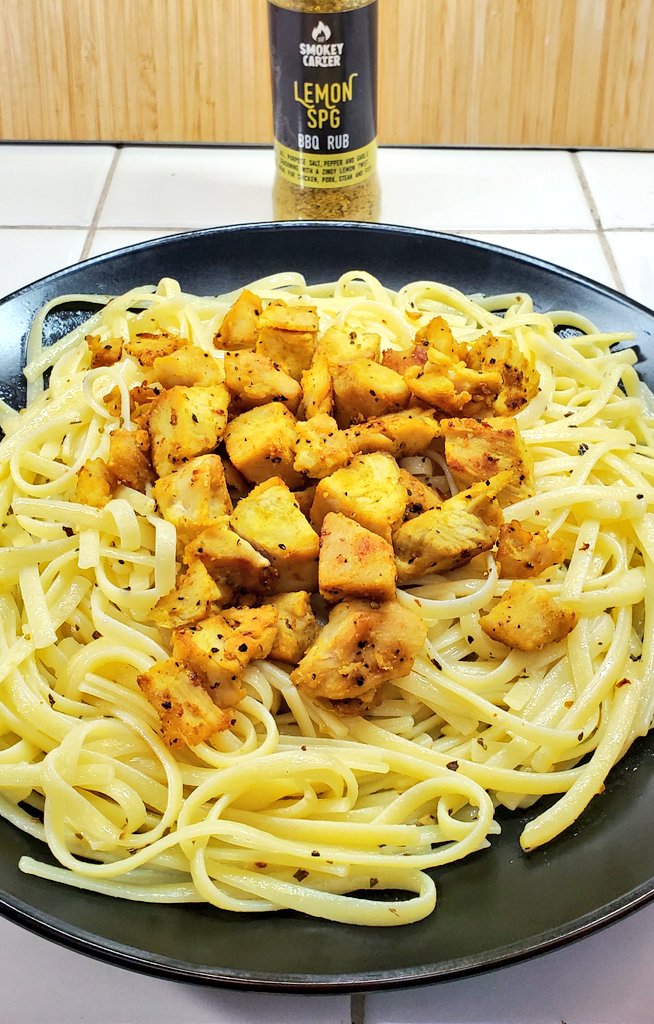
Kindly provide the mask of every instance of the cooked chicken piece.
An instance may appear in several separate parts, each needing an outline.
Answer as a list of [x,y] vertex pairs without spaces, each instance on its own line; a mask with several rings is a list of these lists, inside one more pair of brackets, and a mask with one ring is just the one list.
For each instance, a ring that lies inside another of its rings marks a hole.
[[312,505],[315,498],[316,485],[313,485],[302,490],[293,492],[293,496],[303,514],[309,519]]
[[384,453],[372,453],[354,457],[347,466],[338,470],[318,484],[311,512],[311,521],[317,530],[321,529],[324,518],[330,512],[337,512],[357,521],[360,525],[382,537],[390,543],[393,530],[401,523],[407,503],[407,491],[401,481],[398,465],[392,457]]
[[199,347],[194,345],[189,345],[170,354],[156,358],[153,363],[153,370],[157,380],[165,388],[170,388],[176,386],[184,386],[188,387],[196,385],[205,386],[222,383],[225,379],[225,371],[222,362]]
[[491,638],[512,648],[525,652],[538,651],[549,643],[563,640],[576,625],[577,617],[575,612],[560,607],[549,593],[530,581],[516,581],[488,613],[480,617],[479,623],[484,632]]
[[335,415],[340,427],[344,428],[353,423],[359,423],[371,418],[400,411],[408,406],[411,396],[411,392],[401,376],[392,369],[371,360],[360,358],[350,363],[337,372],[334,377],[334,391]]
[[332,376],[326,355],[319,348],[315,353],[309,368],[303,372],[301,382],[304,412],[306,419],[322,414],[331,416],[333,409],[333,383]]
[[458,486],[464,488],[477,481],[485,480],[504,470],[510,471],[509,481],[504,491],[497,497],[503,507],[535,493],[532,461],[517,424],[512,417],[490,417],[481,421],[469,418],[441,420],[441,430],[445,440],[445,455],[448,466]]
[[353,454],[345,432],[340,430],[335,420],[323,413],[313,416],[305,421],[297,421],[297,437],[293,469],[315,479],[321,479],[328,476],[346,464]]
[[210,739],[215,733],[229,728],[231,724],[231,715],[214,704],[197,673],[184,664],[172,659],[154,664],[151,669],[138,677],[138,686],[160,716],[164,740],[171,746],[183,743],[193,746]]
[[[131,421],[139,428],[147,428],[147,422],[152,403],[161,391],[159,386],[151,387],[144,383],[133,387],[129,391]],[[116,386],[104,396],[103,401],[112,416],[119,419],[122,415],[122,403],[120,389]]]
[[272,588],[274,592],[305,590],[313,591],[317,588],[318,570],[319,538],[301,511],[291,492],[283,480],[278,477],[272,478],[253,488],[249,495],[239,501],[230,519],[231,528],[266,557],[276,572],[277,578]]
[[349,428],[345,432],[349,443],[353,451],[358,453],[387,452],[399,459],[411,455],[422,455],[432,442],[440,433],[439,423],[434,417],[434,411],[410,408],[401,412],[386,415]]
[[251,482],[259,483],[274,475],[281,477],[291,488],[301,488],[305,479],[293,469],[296,449],[297,429],[295,418],[283,404],[273,402],[252,409],[238,416],[230,422],[225,433],[225,443],[229,457],[238,470]]
[[[278,613],[272,604],[267,603],[257,607],[249,607],[227,608],[221,613],[227,623],[238,635],[241,641],[238,645],[237,650],[239,657],[246,660],[246,664],[253,660],[268,658],[277,631]],[[243,651],[244,641],[248,651]]]
[[[480,372],[468,368],[463,361],[454,362],[446,356],[434,349],[429,348],[427,361],[423,367],[410,367],[405,374],[405,381],[417,399],[431,406],[443,415],[456,415],[460,413],[481,414],[490,412],[502,385],[502,379],[500,373],[486,371]],[[470,412],[472,406],[474,413]]]
[[75,502],[97,508],[102,508],[112,499],[114,490],[118,482],[104,461],[98,458],[86,461],[77,474]]
[[165,391],[155,399],[151,407],[148,424],[151,441],[152,459],[157,475],[164,476],[195,457],[212,451],[224,434],[230,395],[223,383],[205,387],[174,387]]
[[540,380],[539,374],[532,362],[524,356],[513,339],[494,336],[488,333],[476,341],[471,347],[466,358],[467,366],[480,372],[498,370],[502,378],[502,387],[492,409],[496,415],[513,415],[526,405],[538,393]]
[[321,697],[336,701],[353,699],[360,700],[363,705],[373,703],[380,687],[387,681],[402,678],[410,673],[416,656],[423,646],[426,638],[426,625],[418,615],[394,600],[379,605],[364,601],[353,600],[340,603],[332,609],[328,622],[291,676],[294,683],[315,697]]
[[227,312],[224,317],[219,330],[214,338],[214,346],[219,349],[228,350],[254,349],[257,340],[259,325],[259,320],[262,310],[262,302],[258,296],[246,289],[239,296]]
[[443,501],[443,496],[425,483],[404,469],[400,468],[400,480],[406,488],[408,499],[404,514],[404,521],[410,520],[430,509],[439,507]]
[[110,434],[110,447],[107,462],[108,467],[118,481],[138,491],[145,492],[146,485],[152,479],[152,469],[149,456],[149,446],[150,438],[147,430],[139,429],[132,431],[117,429]]
[[477,555],[491,549],[497,539],[502,516],[496,495],[506,483],[506,473],[487,482],[479,483],[443,502],[441,506],[432,509],[404,523],[398,528],[393,537],[399,582],[405,583],[430,573],[439,573],[465,564]]
[[226,609],[222,613],[209,616],[195,625],[176,629],[172,635],[173,656],[177,660],[186,664],[206,680],[206,686],[213,702],[220,708],[234,707],[245,694],[240,682],[243,671],[251,661],[267,657],[275,640],[277,629],[277,611],[268,605],[257,608]]
[[91,354],[91,368],[110,366],[118,362],[122,354],[122,339],[109,336],[92,335],[90,334],[84,338]]
[[303,372],[310,367],[315,349],[318,327],[318,319],[315,307],[300,305],[291,306],[280,300],[276,300],[267,305],[259,319],[259,332],[256,344],[256,351],[278,364],[292,377],[299,382]]
[[464,360],[467,352],[467,347],[456,340],[448,323],[443,317],[438,316],[433,318],[424,326],[417,331],[414,340],[416,344],[425,344],[432,350],[441,354],[453,362]]
[[231,497],[233,501],[239,500],[247,494],[250,486],[248,482],[245,478],[236,468],[228,458],[224,457],[222,459],[226,484]]
[[124,345],[124,351],[135,358],[143,366],[152,367],[156,359],[167,355],[189,344],[188,339],[164,332],[139,332]]
[[538,576],[546,569],[563,561],[566,553],[566,545],[557,537],[551,538],[545,530],[531,532],[525,529],[517,519],[500,526],[498,548],[496,558],[500,578],[525,579]]
[[228,352],[225,356],[225,382],[233,397],[232,406],[237,411],[242,411],[273,402],[283,403],[293,414],[297,411],[302,395],[300,385],[279,366],[266,356],[255,352],[244,350],[235,352]]
[[200,532],[232,512],[232,503],[227,488],[221,458],[213,453],[190,459],[184,466],[157,480],[152,491],[161,515],[176,527],[179,545],[187,545]]
[[173,589],[158,601],[152,610],[149,617],[158,626],[169,629],[197,622],[229,602],[232,596],[231,588],[216,583],[209,574],[201,560],[194,560],[185,573],[179,576]]
[[403,376],[410,367],[422,367],[427,360],[428,342],[425,340],[415,342],[410,348],[401,350],[393,349],[387,349],[383,352],[381,360],[382,365],[387,366]]
[[394,600],[395,594],[396,570],[393,549],[390,543],[378,535],[364,528],[356,521],[338,513],[328,513],[324,518],[320,535],[319,584],[320,594],[328,601],[333,602],[350,598],[361,598],[380,602]]
[[334,324],[321,337],[318,344],[318,351],[325,356],[329,367],[334,370],[347,365],[359,357],[377,361],[380,354],[380,338],[378,334],[365,333],[354,330],[348,330]]
[[271,659],[297,665],[301,660],[309,646],[317,639],[320,627],[311,607],[310,595],[306,590],[281,594],[266,600],[265,604],[270,604],[278,614],[276,636],[268,656]]
[[203,562],[209,573],[220,586],[228,585],[236,593],[254,592],[260,594],[269,592],[275,575],[269,560],[262,555],[250,544],[231,529],[227,521],[221,521],[199,533],[195,538],[184,550],[184,560],[189,566],[197,559]]

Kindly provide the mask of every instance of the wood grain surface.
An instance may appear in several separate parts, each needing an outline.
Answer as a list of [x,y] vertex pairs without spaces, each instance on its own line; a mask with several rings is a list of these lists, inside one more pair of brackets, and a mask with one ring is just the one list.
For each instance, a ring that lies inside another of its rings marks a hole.
[[[385,144],[447,144],[654,148],[654,2],[650,0],[380,0],[379,138]],[[84,140],[207,143],[266,143],[271,141],[271,109],[265,0],[1,0],[0,31],[0,138],[8,140]]]

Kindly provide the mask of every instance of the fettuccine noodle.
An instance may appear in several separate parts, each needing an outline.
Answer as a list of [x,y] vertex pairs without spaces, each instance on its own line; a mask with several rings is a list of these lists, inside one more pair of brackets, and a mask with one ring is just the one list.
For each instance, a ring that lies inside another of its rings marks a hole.
[[[579,616],[569,637],[532,654],[508,649],[481,631],[478,616],[508,588],[490,555],[398,593],[428,623],[427,645],[408,676],[387,686],[382,703],[360,716],[345,716],[296,688],[281,663],[255,661],[244,674],[247,695],[236,708],[233,728],[195,747],[172,749],[162,741],[158,717],[137,686],[137,676],[168,655],[167,636],[147,620],[151,607],[175,585],[176,529],[158,515],[153,498],[122,486],[102,510],[75,503],[75,477],[86,460],[107,457],[110,431],[119,423],[101,399],[118,387],[125,426],[129,426],[129,389],[143,378],[134,358],[90,371],[85,334],[105,330],[125,341],[147,329],[177,333],[218,358],[212,339],[237,292],[216,299],[186,295],[172,279],[115,298],[70,296],[55,301],[37,318],[28,344],[28,408],[23,414],[1,406],[0,478],[0,814],[50,848],[43,860],[22,859],[23,872],[126,899],[172,903],[202,901],[230,911],[265,912],[288,908],[329,920],[375,926],[407,924],[429,915],[436,905],[435,868],[483,850],[499,831],[494,808],[524,809],[548,795],[546,810],[535,810],[520,839],[526,851],[548,842],[577,820],[632,742],[649,730],[654,712],[654,478],[652,400],[636,374],[632,349],[613,350],[627,335],[603,334],[578,313],[538,313],[524,293],[472,299],[443,284],[418,280],[394,292],[366,273],[352,271],[335,283],[310,287],[299,274],[281,274],[247,285],[264,298],[304,299],[316,304],[322,330],[336,322],[378,333],[384,347],[408,348],[418,327],[440,313],[460,341],[471,342],[487,331],[510,337],[537,361],[541,392],[516,416],[535,466],[536,494],[504,510],[505,517],[565,539],[573,557],[547,571],[537,582]],[[49,348],[41,345],[48,310],[82,298],[99,303],[92,320]],[[428,458],[410,459],[407,469],[447,492],[455,486],[441,453],[436,449]],[[560,324],[577,328],[578,336],[563,337],[555,330]]]

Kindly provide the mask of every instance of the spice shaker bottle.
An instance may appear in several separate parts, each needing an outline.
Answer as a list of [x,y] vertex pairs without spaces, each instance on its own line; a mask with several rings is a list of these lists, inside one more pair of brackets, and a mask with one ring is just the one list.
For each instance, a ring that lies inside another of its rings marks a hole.
[[379,218],[380,191],[377,171],[376,112],[377,70],[377,0],[268,0],[276,166],[273,200],[275,219],[308,219],[373,221]]

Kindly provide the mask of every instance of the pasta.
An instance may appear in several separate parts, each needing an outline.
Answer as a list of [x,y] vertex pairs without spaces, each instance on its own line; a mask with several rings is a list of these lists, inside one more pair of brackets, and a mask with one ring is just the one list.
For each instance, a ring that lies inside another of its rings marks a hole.
[[[470,344],[487,332],[510,339],[536,362],[541,389],[515,417],[534,467],[535,493],[504,508],[504,518],[558,539],[568,555],[539,574],[538,588],[574,612],[576,625],[565,638],[530,652],[506,646],[486,634],[479,620],[510,588],[490,551],[459,567],[403,584],[397,598],[427,622],[427,641],[409,674],[386,685],[381,702],[351,716],[300,689],[280,662],[255,660],[243,672],[246,695],[234,710],[232,727],[192,747],[171,747],[163,741],[158,716],[136,683],[139,676],[169,654],[167,632],[151,622],[150,609],[175,586],[176,528],[159,514],[152,494],[121,485],[102,509],[76,501],[76,478],[88,459],[107,459],[111,430],[131,426],[130,391],[144,376],[134,357],[89,369],[88,332],[129,341],[140,332],[166,331],[186,338],[219,360],[213,339],[239,290],[218,298],[187,295],[170,278],[115,298],[68,296],[50,303],[33,324],[27,355],[28,407],[22,414],[2,405],[0,463],[0,815],[46,844],[51,856],[20,861],[23,872],[125,899],[173,903],[203,901],[229,911],[269,912],[287,908],[334,921],[374,926],[411,924],[434,911],[438,867],[482,851],[499,832],[495,807],[528,808],[547,795],[547,808],[535,809],[520,841],[525,852],[550,841],[577,820],[633,740],[648,733],[654,712],[654,478],[652,400],[635,372],[633,350],[613,347],[628,335],[603,334],[579,313],[535,311],[527,294],[468,297],[442,283],[415,281],[394,292],[365,272],[350,272],[334,283],[309,286],[299,274],[281,274],[247,285],[265,300],[309,301],[317,307],[321,332],[333,324],[378,333],[384,348],[408,350],[419,327],[441,315],[460,343]],[[93,318],[48,349],[41,342],[44,319],[57,304],[82,298],[99,305]],[[448,495],[458,490],[441,445],[402,463],[411,474]],[[118,396],[118,413],[103,399],[112,391]]]

